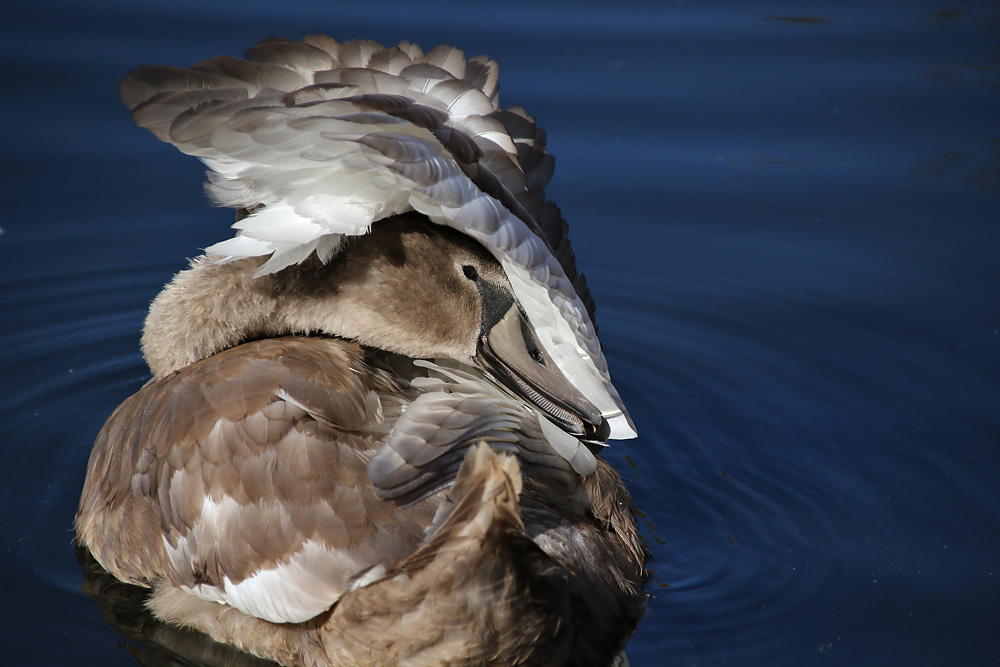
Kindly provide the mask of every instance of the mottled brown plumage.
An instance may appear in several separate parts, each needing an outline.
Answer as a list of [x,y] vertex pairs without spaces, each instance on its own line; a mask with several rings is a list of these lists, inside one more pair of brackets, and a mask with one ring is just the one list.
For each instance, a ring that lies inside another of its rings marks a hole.
[[[199,259],[154,301],[144,335],[144,349],[156,376],[112,415],[95,444],[77,520],[78,536],[104,567],[121,580],[152,588],[151,609],[163,620],[196,628],[221,641],[286,664],[597,664],[608,661],[631,630],[643,608],[643,558],[627,493],[613,469],[598,459],[596,472],[582,477],[550,445],[540,427],[541,415],[476,373],[472,359],[486,314],[481,295],[508,288],[499,265],[473,241],[409,214],[357,239],[328,264],[313,262],[254,279],[255,260],[219,264]],[[371,460],[392,441],[393,428],[418,398],[446,423],[463,424],[473,417],[439,412],[474,402],[479,437],[447,436],[438,449],[424,452],[412,434],[394,447],[403,454],[374,469]],[[387,499],[375,483],[418,482],[405,506]],[[469,267],[493,286],[484,292],[467,275]],[[410,357],[437,359],[427,367],[412,364]],[[511,451],[498,455],[477,440]],[[436,364],[463,362],[452,371]]]
[[[443,46],[426,53],[408,42],[392,48],[313,35],[300,41],[270,40],[250,49],[245,59],[220,56],[188,68],[140,67],[121,84],[121,95],[137,123],[208,165],[213,199],[238,211],[237,236],[214,246],[171,281],[151,305],[141,344],[154,378],[112,414],[94,445],[76,522],[79,543],[116,579],[149,589],[148,607],[156,618],[285,665],[609,665],[645,609],[645,560],[629,495],[617,473],[598,454],[607,439],[634,437],[635,431],[609,376],[592,320],[594,305],[576,268],[564,220],[543,195],[554,165],[541,131],[523,110],[498,108],[496,63]],[[232,653],[206,651],[228,662]]]

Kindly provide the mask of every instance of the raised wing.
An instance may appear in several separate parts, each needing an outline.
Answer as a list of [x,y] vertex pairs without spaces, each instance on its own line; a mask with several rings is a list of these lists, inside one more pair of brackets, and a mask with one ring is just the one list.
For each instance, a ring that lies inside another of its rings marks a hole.
[[533,406],[512,397],[468,368],[448,367],[418,359],[416,366],[428,369],[429,377],[416,377],[412,383],[422,391],[396,422],[389,438],[369,464],[368,471],[378,495],[382,498],[403,504],[413,503],[452,483],[470,446],[485,442],[495,449],[515,453],[526,476],[545,484],[553,496],[568,498],[577,494],[581,487],[581,478],[595,472],[597,460],[584,443],[555,426]]
[[115,411],[96,442],[78,516],[78,533],[101,563],[120,579],[148,586],[161,578],[202,598],[226,603],[248,614],[276,622],[301,622],[329,608],[343,593],[386,570],[420,545],[435,511],[428,502],[403,509],[375,497],[365,465],[404,406],[392,396],[400,391],[382,374],[367,367],[356,344],[313,338],[289,338],[259,341],[228,350],[147,385]]
[[237,223],[238,236],[208,248],[209,253],[225,257],[270,256],[260,273],[273,272],[316,253],[325,261],[338,250],[343,235],[362,234],[373,222],[412,209],[476,238],[500,260],[542,344],[579,389],[609,420],[612,438],[634,437],[634,429],[610,378],[587,304],[592,304],[574,260],[559,212],[544,202],[544,187],[552,172],[552,159],[544,151],[544,135],[521,109],[501,110],[497,104],[497,64],[479,56],[466,60],[461,51],[443,46],[426,53],[406,41],[390,50],[371,42],[338,43],[324,36],[308,36],[301,42],[272,39],[249,50],[246,60],[220,56],[189,68],[141,67],[122,83],[121,94],[138,124],[210,166],[210,191],[218,203],[251,212]]

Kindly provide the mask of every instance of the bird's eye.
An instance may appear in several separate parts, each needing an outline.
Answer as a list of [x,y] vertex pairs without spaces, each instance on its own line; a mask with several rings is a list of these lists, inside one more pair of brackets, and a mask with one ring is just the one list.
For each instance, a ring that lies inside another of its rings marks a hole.
[[462,270],[466,278],[475,281],[479,277],[478,271],[475,266],[469,265],[463,265]]

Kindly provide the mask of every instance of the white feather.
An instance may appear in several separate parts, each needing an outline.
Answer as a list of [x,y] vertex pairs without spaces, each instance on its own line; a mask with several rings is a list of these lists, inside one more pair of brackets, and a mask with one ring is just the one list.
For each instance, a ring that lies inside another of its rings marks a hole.
[[[501,263],[542,344],[567,376],[610,422],[612,439],[635,437],[635,431],[610,378],[594,326],[574,287],[544,241],[498,200],[480,190],[430,130],[369,106],[359,95],[377,93],[399,95],[448,114],[447,125],[468,134],[484,153],[499,152],[505,159],[493,161],[519,173],[515,143],[501,123],[488,116],[497,110],[496,64],[481,57],[466,62],[461,51],[442,46],[425,55],[414,45],[405,42],[393,51],[367,41],[338,44],[326,37],[311,36],[303,40],[325,51],[331,59],[315,53],[301,62],[280,62],[285,71],[248,66],[271,86],[301,78],[313,84],[341,84],[345,87],[308,87],[298,90],[259,90],[255,81],[244,82],[245,92],[226,87],[216,103],[205,103],[203,89],[181,90],[137,105],[136,115],[150,118],[150,128],[181,149],[202,159],[212,171],[210,191],[220,204],[248,208],[264,205],[235,225],[238,237],[210,246],[208,253],[226,258],[272,255],[258,271],[259,276],[302,261],[315,251],[327,260],[338,249],[342,235],[362,235],[376,221],[411,209],[478,239]],[[523,173],[508,181],[515,190],[523,191]],[[187,99],[199,100],[198,107],[183,107]],[[219,79],[232,88],[237,79]],[[170,125],[171,114],[184,120]]]
[[[353,581],[354,573],[363,573],[374,567],[384,572],[384,564],[371,558],[371,553],[379,553],[380,542],[394,539],[378,533],[373,539],[374,547],[363,552],[341,549],[331,549],[314,540],[307,540],[284,561],[256,572],[242,580],[234,581],[227,575],[217,584],[180,585],[183,589],[204,600],[227,604],[249,615],[278,623],[295,623],[307,620],[326,610],[350,588],[363,585]],[[212,558],[214,545],[224,526],[245,509],[231,497],[224,497],[217,502],[206,496],[199,517],[185,535],[175,537],[173,545],[164,534],[163,543],[174,570],[181,574],[201,571],[204,567],[203,558]],[[272,505],[265,509],[280,513],[283,523],[289,520],[280,505]],[[322,520],[324,512],[332,512],[329,507],[320,505],[315,508],[318,520]],[[185,485],[176,476],[184,473],[178,470],[170,487],[180,489]],[[374,580],[371,575],[364,579],[364,585]]]

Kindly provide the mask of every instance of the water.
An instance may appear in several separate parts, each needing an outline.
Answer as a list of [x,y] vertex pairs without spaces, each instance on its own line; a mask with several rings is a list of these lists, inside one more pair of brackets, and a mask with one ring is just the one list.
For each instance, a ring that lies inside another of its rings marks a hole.
[[640,440],[616,444],[609,455],[626,477],[642,511],[657,578],[647,616],[627,651],[633,665],[987,665],[1000,661],[1000,139],[1000,6],[995,2],[870,2],[853,9],[837,3],[687,3],[551,5],[508,3],[486,10],[469,3],[249,3],[53,2],[8,10],[0,35],[4,213],[0,219],[0,413],[4,418],[0,561],[6,574],[0,652],[5,665],[136,665],[81,586],[83,576],[71,550],[72,520],[91,443],[106,416],[148,377],[138,353],[138,333],[148,302],[197,249],[225,237],[232,214],[205,206],[198,163],[133,127],[115,92],[119,78],[142,62],[183,65],[220,53],[236,53],[267,36],[327,32],[336,37],[454,44],[501,61],[502,103],[524,105],[547,130],[558,168],[548,195],[563,207],[598,304],[598,320],[613,376],[640,430]]

